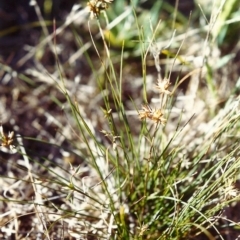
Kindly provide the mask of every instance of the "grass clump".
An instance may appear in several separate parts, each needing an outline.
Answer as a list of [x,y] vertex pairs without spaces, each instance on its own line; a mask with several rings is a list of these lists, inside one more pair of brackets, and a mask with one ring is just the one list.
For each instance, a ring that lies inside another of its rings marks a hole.
[[[161,38],[159,28],[168,28],[160,21],[150,21],[146,24],[145,12],[151,15],[151,11],[137,9],[138,4],[133,2],[129,15],[124,16],[115,23],[111,5],[124,7],[118,1],[90,0],[86,6],[91,15],[88,24],[80,24],[86,28],[89,38],[80,36],[77,28],[76,15],[81,19],[87,16],[87,11],[79,6],[75,6],[65,22],[50,35],[45,28],[43,18],[39,17],[46,38],[28,54],[44,55],[44,50],[52,51],[55,59],[52,66],[44,66],[43,55],[35,66],[28,68],[22,73],[23,79],[30,79],[34,84],[22,81],[16,85],[15,102],[30,98],[36,111],[36,118],[28,113],[26,118],[34,129],[28,135],[13,121],[8,136],[3,124],[0,131],[3,155],[1,159],[5,166],[1,178],[2,188],[1,209],[5,209],[1,216],[1,236],[19,239],[208,239],[237,239],[238,220],[231,211],[239,205],[239,167],[240,163],[239,134],[240,125],[239,96],[239,80],[229,81],[232,88],[224,87],[219,78],[220,74],[212,63],[217,60],[212,52],[221,50],[210,41],[213,27],[218,17],[212,18],[208,25],[200,29],[189,29],[187,34],[179,34],[173,30],[168,32],[170,41],[164,42]],[[57,40],[67,41],[61,33],[65,29],[73,38],[73,42],[79,49],[67,58],[60,52],[61,45]],[[89,75],[74,71],[78,58],[82,59],[81,65],[88,64]],[[122,33],[121,42],[115,42],[119,29],[125,30],[135,28],[134,35]],[[203,49],[186,49],[187,40],[195,46],[202,42]],[[226,66],[232,58],[225,59],[218,55]],[[205,33],[205,37],[193,35],[196,31]],[[175,25],[177,10],[175,9],[172,26]],[[117,28],[109,32],[110,26],[115,24]],[[3,63],[9,74],[12,69]],[[133,23],[130,27],[127,23],[130,18]],[[199,57],[194,57],[193,51],[197,51]],[[44,107],[35,107],[39,103],[43,103]],[[227,74],[221,79],[226,82]],[[28,98],[29,89],[33,92]],[[23,124],[23,129],[27,131],[27,127]]]

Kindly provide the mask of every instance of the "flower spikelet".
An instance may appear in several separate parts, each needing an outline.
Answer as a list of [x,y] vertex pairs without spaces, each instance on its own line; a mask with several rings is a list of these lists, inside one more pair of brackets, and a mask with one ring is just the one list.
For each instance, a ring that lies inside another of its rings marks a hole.
[[141,120],[149,118],[147,119],[149,119],[155,122],[155,123],[159,123],[163,125],[167,124],[166,123],[166,119],[163,116],[163,111],[160,109],[152,109],[150,106],[146,105],[141,108],[143,109],[139,111],[139,117]]
[[147,118],[151,118],[152,114],[152,108],[151,110],[150,106],[146,105],[144,106],[142,106],[142,110],[139,111],[139,118],[142,120]]
[[0,126],[0,134],[1,146],[3,147],[12,148],[15,146],[11,143],[13,143],[14,138],[14,134],[13,130],[11,133],[10,131],[8,135],[7,135],[4,133],[3,128],[4,127]]
[[91,13],[91,18],[97,17],[99,16],[101,11],[103,11],[107,9],[109,4],[113,2],[113,0],[90,0],[87,4],[88,11]]
[[160,124],[164,125],[166,124],[166,120],[163,116],[163,113],[161,109],[157,109],[153,111],[151,119],[155,122],[158,123],[162,123]]
[[171,84],[169,80],[170,79],[165,78],[162,80],[158,80],[157,85],[156,83],[156,88],[158,89],[161,94],[163,94],[170,95],[171,93],[168,89]]

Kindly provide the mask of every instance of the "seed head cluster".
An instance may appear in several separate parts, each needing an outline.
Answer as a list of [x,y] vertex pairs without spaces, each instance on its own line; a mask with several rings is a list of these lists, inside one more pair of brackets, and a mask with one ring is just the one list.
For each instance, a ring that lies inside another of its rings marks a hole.
[[13,143],[14,133],[13,131],[8,133],[8,135],[5,134],[3,130],[3,128],[4,127],[0,126],[0,134],[1,146],[3,147],[12,148],[15,146],[11,143]]
[[[153,109],[148,105],[144,105],[140,111],[138,112],[140,120],[149,119],[153,121],[156,123],[160,123],[161,125],[165,125],[167,120],[164,117],[164,108],[163,110],[164,104],[162,108],[154,109]],[[163,80],[159,79],[156,85],[156,87],[158,90],[160,94],[160,97],[163,103],[163,99],[164,95],[168,95],[167,96],[172,94],[170,90],[169,92],[169,87],[171,83],[170,83],[169,79],[165,78]]]
[[141,108],[143,109],[139,111],[139,117],[141,120],[149,118],[147,119],[149,119],[155,122],[155,123],[159,123],[163,125],[165,125],[166,121],[167,120],[163,117],[163,113],[161,109],[153,109],[148,105],[146,105]]
[[91,18],[98,17],[100,15],[101,11],[103,11],[107,9],[109,5],[110,4],[114,1],[112,0],[90,0],[87,4],[88,11],[90,12],[91,16]]

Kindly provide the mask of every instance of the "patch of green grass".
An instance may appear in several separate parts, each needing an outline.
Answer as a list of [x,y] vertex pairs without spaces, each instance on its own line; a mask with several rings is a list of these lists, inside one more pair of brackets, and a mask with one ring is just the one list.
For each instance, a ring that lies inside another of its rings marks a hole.
[[[106,8],[107,1],[98,1],[99,5],[93,6],[109,12],[108,16],[95,10],[93,19],[89,20],[87,27],[92,42],[87,42],[92,46],[91,51],[85,51],[85,56],[92,72],[88,82],[79,90],[79,84],[68,81],[65,76],[66,65],[62,64],[57,51],[57,43],[48,45],[55,49],[57,78],[56,74],[48,75],[64,98],[64,103],[56,97],[52,96],[58,106],[62,107],[63,116],[68,120],[64,126],[57,118],[48,115],[47,121],[55,121],[59,128],[55,141],[45,141],[47,131],[37,139],[18,135],[12,154],[19,154],[20,158],[15,164],[5,161],[10,171],[0,178],[4,184],[1,204],[8,206],[8,211],[2,214],[1,226],[4,238],[14,228],[16,239],[29,236],[30,240],[40,234],[43,239],[164,239],[168,240],[181,239],[199,239],[204,236],[209,239],[225,239],[239,224],[226,215],[225,210],[239,201],[239,193],[236,184],[239,179],[240,153],[239,143],[240,123],[239,99],[236,95],[236,91],[228,91],[222,100],[221,87],[215,67],[212,63],[215,59],[211,54],[207,54],[212,30],[207,31],[205,38],[195,36],[197,40],[205,41],[198,53],[200,57],[200,67],[194,64],[198,59],[193,57],[190,68],[185,62],[189,62],[185,46],[193,40],[186,35],[176,40],[173,31],[165,35],[170,35],[168,43],[177,49],[176,54],[164,59],[165,65],[159,57],[163,47],[159,42],[161,29],[167,30],[167,26],[158,19],[157,12],[160,8],[159,2],[154,4],[153,9],[138,12],[137,5],[111,30],[106,27],[123,14],[123,4],[116,0],[112,10]],[[27,150],[23,141],[38,142],[51,148],[53,153],[58,152],[62,155],[53,159],[37,154],[30,156],[31,146]],[[137,66],[140,81],[127,74],[128,65],[135,64],[129,57],[132,53],[138,61]],[[75,26],[72,26],[74,41],[80,49],[84,46],[84,39],[77,36],[78,32]],[[12,135],[8,135],[1,129],[2,144],[6,147],[12,146]],[[88,85],[94,89],[93,100],[87,93]],[[232,80],[231,84],[237,88],[237,83]],[[147,16],[152,15],[154,20],[150,21]],[[175,78],[175,66],[179,72]],[[188,79],[190,84],[182,86]],[[128,83],[131,89],[126,93]],[[140,91],[135,95],[133,89]],[[24,225],[25,217],[29,223]],[[34,231],[28,227],[32,220],[31,226]]]

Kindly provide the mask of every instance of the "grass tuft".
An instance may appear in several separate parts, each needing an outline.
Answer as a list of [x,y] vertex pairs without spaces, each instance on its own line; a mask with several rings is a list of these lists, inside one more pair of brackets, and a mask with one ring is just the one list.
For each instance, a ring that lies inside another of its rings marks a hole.
[[[213,7],[211,13],[204,14],[204,6],[193,10],[193,20],[177,9],[178,3],[174,7],[159,0],[149,8],[144,8],[140,1],[132,1],[130,6],[119,0],[90,0],[85,6],[75,5],[62,24],[53,22],[53,34],[49,31],[47,22],[37,3],[32,1],[41,29],[37,45],[28,49],[18,62],[23,67],[29,58],[34,62],[22,70],[15,70],[5,62],[1,63],[4,74],[2,103],[10,102],[11,120],[6,106],[1,106],[2,124],[0,129],[1,145],[1,192],[0,207],[2,212],[0,220],[0,234],[1,238],[26,239],[160,239],[238,239],[239,217],[233,213],[239,206],[239,177],[240,157],[239,153],[240,113],[239,81],[236,77],[237,56],[232,52],[225,53],[227,44],[222,36],[221,28],[235,12],[227,3]],[[12,77],[11,95],[8,97],[8,81]],[[218,37],[222,39],[221,46],[215,41]],[[208,22],[202,26],[202,18]],[[232,63],[231,73],[228,67]],[[234,48],[239,51],[239,45]],[[83,21],[88,17],[88,22]]]

